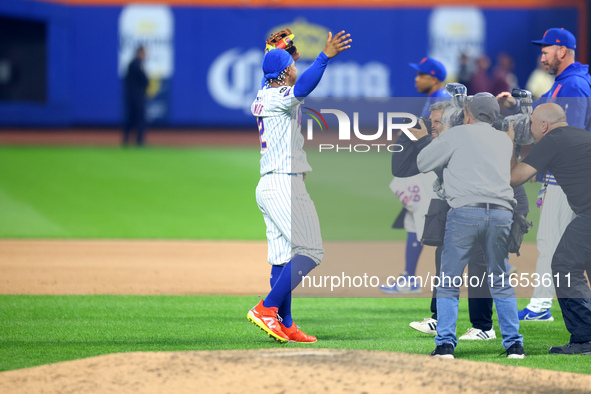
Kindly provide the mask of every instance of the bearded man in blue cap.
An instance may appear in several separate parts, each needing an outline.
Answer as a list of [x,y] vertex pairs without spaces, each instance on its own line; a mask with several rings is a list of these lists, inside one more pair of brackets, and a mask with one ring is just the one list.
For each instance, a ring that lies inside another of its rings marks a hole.
[[[591,95],[591,75],[589,75],[589,66],[575,61],[576,40],[573,34],[562,28],[553,28],[546,31],[542,39],[531,43],[541,46],[541,63],[546,67],[549,74],[556,76],[554,84],[550,90],[539,99],[539,104],[546,102],[555,102],[564,108],[570,125],[586,129],[591,132],[591,113],[588,99]],[[560,103],[561,98],[579,98],[566,100],[564,105]]]
[[330,59],[350,47],[350,35],[342,31],[334,36],[329,33],[324,49],[313,63],[299,78],[293,57],[284,49],[272,49],[264,55],[262,66],[266,85],[259,91],[251,107],[252,114],[256,117],[259,130],[261,154],[260,165],[261,178],[256,189],[256,200],[265,220],[268,243],[268,261],[271,265],[271,290],[266,298],[262,300],[248,312],[247,319],[257,326],[272,338],[281,343],[292,342],[316,342],[316,337],[304,333],[293,321],[291,314],[291,293],[308,273],[321,262],[324,254],[317,212],[304,184],[305,174],[312,170],[307,161],[303,148],[304,138],[301,132],[301,112],[300,105],[318,84]]

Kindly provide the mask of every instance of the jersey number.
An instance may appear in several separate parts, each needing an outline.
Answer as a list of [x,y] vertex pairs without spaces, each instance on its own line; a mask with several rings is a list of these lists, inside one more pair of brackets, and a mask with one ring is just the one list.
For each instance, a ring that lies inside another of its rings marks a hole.
[[265,130],[264,126],[263,119],[262,117],[257,117],[257,125],[258,125],[260,141],[261,149],[265,149],[267,148],[267,144],[266,141],[263,140],[263,135]]

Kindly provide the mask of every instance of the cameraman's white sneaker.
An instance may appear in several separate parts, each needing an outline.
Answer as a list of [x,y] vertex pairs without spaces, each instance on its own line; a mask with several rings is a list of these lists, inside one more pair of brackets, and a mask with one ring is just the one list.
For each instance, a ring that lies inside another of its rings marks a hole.
[[426,318],[422,321],[416,322],[412,322],[408,325],[414,329],[424,333],[433,335],[437,335],[436,326],[437,328],[437,320],[436,320],[432,318]]
[[496,334],[493,327],[490,331],[485,331],[475,328],[472,327],[463,335],[458,339],[461,340],[487,340],[496,339]]

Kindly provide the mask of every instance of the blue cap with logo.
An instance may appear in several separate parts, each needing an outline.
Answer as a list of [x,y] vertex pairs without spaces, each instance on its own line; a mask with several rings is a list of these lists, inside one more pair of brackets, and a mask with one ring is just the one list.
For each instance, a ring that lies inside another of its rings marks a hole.
[[430,75],[434,77],[440,81],[444,81],[446,77],[447,73],[444,65],[439,61],[433,58],[429,57],[425,57],[418,63],[408,63],[412,68],[422,73]]
[[294,61],[292,57],[288,52],[283,49],[272,49],[264,55],[262,67],[263,69],[265,79],[274,79],[278,77],[281,72],[291,65]]
[[570,49],[576,49],[576,40],[573,34],[567,30],[560,28],[551,28],[546,31],[542,39],[536,41],[532,41],[533,44],[540,45],[553,45],[564,46]]

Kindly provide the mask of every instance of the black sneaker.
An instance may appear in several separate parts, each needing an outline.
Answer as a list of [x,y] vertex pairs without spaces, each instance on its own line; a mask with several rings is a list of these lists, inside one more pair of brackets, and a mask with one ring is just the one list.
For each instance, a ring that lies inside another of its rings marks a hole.
[[508,359],[522,359],[527,355],[524,351],[522,343],[516,342],[515,342],[508,348],[507,348],[505,352],[501,353],[502,356],[502,354],[506,354]]
[[578,354],[587,355],[591,355],[591,341],[580,343],[569,343],[563,346],[555,346],[550,348],[549,354],[562,354],[569,355]]
[[449,359],[454,359],[454,348],[452,344],[448,343],[444,343],[444,344],[437,346],[436,348],[430,355],[434,357],[437,357]]

